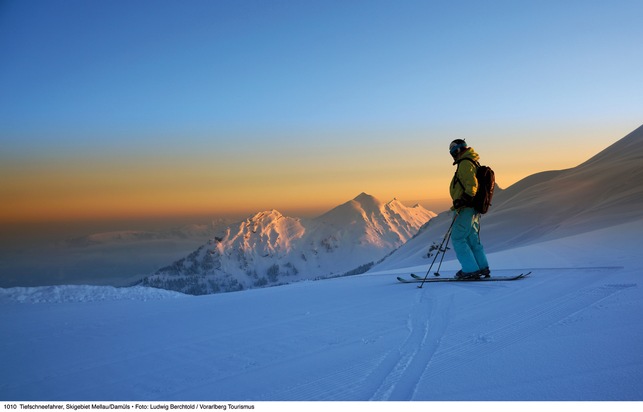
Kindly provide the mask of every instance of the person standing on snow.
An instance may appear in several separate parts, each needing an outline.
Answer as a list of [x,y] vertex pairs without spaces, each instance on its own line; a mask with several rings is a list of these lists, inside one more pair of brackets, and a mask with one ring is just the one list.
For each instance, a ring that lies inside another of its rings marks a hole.
[[479,237],[480,225],[480,215],[471,205],[478,188],[478,183],[476,177],[476,171],[478,166],[479,155],[461,139],[456,139],[450,143],[449,151],[457,168],[450,186],[450,194],[453,201],[452,209],[455,214],[451,236],[454,250],[462,268],[455,276],[464,279],[475,279],[482,276],[489,277],[490,273],[488,261]]

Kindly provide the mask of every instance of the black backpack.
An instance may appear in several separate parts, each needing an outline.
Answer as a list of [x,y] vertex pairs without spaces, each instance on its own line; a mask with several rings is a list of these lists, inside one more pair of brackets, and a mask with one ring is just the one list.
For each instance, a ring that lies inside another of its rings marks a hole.
[[[491,205],[495,184],[495,173],[489,166],[481,166],[478,162],[468,158],[463,158],[457,161],[458,166],[462,160],[467,160],[473,163],[476,167],[476,179],[478,183],[478,190],[472,201],[472,206],[478,213],[485,214]],[[465,189],[463,184],[457,177],[457,169],[456,172],[456,181]]]

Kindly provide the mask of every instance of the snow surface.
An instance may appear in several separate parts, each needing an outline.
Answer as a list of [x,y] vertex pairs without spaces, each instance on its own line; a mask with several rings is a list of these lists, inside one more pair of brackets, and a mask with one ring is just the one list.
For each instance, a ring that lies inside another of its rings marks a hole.
[[[511,267],[520,256],[556,256],[563,245],[567,262],[557,260],[551,269],[544,259],[530,277],[516,282],[427,284],[423,289],[396,282],[393,273],[379,273],[223,294],[196,297],[144,288],[67,287],[39,288],[38,294],[25,287],[2,290],[0,325],[5,335],[0,346],[0,362],[6,372],[0,376],[0,399],[4,400],[390,400],[643,400],[643,292],[639,284],[641,247],[638,243],[643,221],[634,225],[604,229],[592,234],[524,247],[512,253],[490,254],[490,260]],[[596,239],[621,238],[622,256],[598,253],[590,268],[575,268],[585,257],[583,249],[593,250]],[[417,268],[399,268],[401,274]],[[513,269],[494,273],[511,275]]]
[[[362,275],[206,296],[190,296],[139,287],[122,289],[94,287],[20,288],[3,289],[0,294],[0,366],[0,401],[70,400],[345,401],[392,400],[643,401],[643,289],[640,285],[643,223],[641,184],[589,205],[577,204],[575,210],[567,197],[558,209],[554,198],[547,198],[547,183],[561,187],[595,183],[589,175],[574,169],[537,183],[506,189],[513,201],[498,210],[488,229],[483,220],[483,239],[490,238],[492,275],[507,275],[530,269],[531,276],[514,282],[455,282],[426,284],[422,289],[395,281],[397,274],[424,273],[430,262],[425,255],[430,241],[440,240],[450,219],[447,213],[432,220],[426,229],[370,272]],[[622,179],[636,162],[615,162],[610,150],[592,159],[602,165],[611,164]],[[494,224],[503,233],[531,228],[507,246],[493,231]],[[452,259],[441,267],[445,274],[458,268]],[[636,150],[640,157],[643,129],[639,129]],[[549,212],[536,214],[530,203]],[[535,191],[542,197],[527,201]]]

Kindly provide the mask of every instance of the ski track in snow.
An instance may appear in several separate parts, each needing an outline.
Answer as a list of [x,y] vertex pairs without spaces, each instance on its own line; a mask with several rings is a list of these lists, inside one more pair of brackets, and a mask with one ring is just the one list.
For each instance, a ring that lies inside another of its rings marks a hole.
[[409,316],[408,323],[409,335],[402,346],[391,351],[372,375],[375,379],[379,379],[381,383],[371,400],[406,400],[410,399],[421,375],[435,352],[446,328],[449,316],[449,309],[452,302],[452,295],[445,298],[435,296],[429,297],[422,291],[416,292],[417,301]]
[[[6,399],[89,400],[285,400],[292,401],[391,400],[536,400],[540,399],[633,398],[642,393],[643,356],[635,350],[643,341],[643,333],[630,329],[634,317],[619,324],[619,314],[640,313],[640,291],[632,271],[621,269],[544,269],[521,281],[492,283],[438,283],[419,289],[415,285],[397,286],[394,276],[368,275],[236,294],[142,302],[92,302],[30,305],[9,302],[0,317],[0,325],[11,329],[0,345],[0,360],[14,371],[12,378],[0,378],[0,394]],[[592,334],[596,318],[605,330],[610,322],[613,330],[597,337]],[[615,346],[621,349],[606,352],[601,349]],[[18,316],[21,322],[8,322]]]
[[[637,284],[600,284],[606,274],[598,273],[591,279],[600,281],[598,285],[592,285],[590,279],[585,282],[591,285],[578,289],[578,283],[563,283],[564,288],[560,288],[561,284],[556,283],[557,289],[552,291],[555,297],[538,302],[534,299],[529,299],[529,290],[542,286],[547,282],[552,282],[551,278],[534,278],[531,286],[508,293],[498,299],[525,302],[524,307],[514,308],[505,315],[488,319],[484,310],[485,302],[477,302],[466,307],[466,312],[478,312],[478,316],[472,316],[459,322],[455,319],[453,328],[459,331],[444,338],[444,345],[435,353],[418,386],[428,388],[434,386],[443,389],[443,377],[452,375],[454,370],[467,368],[470,363],[482,357],[514,347],[519,347],[526,341],[548,329],[563,326],[580,316],[584,311],[596,306],[601,302]],[[424,399],[431,400],[450,399],[448,390],[435,397],[428,390],[426,395],[411,399]],[[471,397],[476,400],[476,394],[483,393],[484,389],[475,391],[486,384],[482,382],[471,386]],[[461,393],[460,382],[453,382],[454,386],[450,393]]]
[[[482,316],[474,323],[479,325],[472,334],[471,328],[457,328],[465,331],[444,337],[454,304],[454,293],[443,296],[434,293],[430,298],[423,294],[409,316],[409,336],[402,346],[391,352],[383,361],[379,370],[373,373],[374,378],[384,376],[382,383],[371,400],[433,400],[430,387],[446,375],[451,375],[456,370],[465,368],[472,360],[490,353],[499,352],[511,346],[519,345],[533,335],[551,327],[559,326],[571,322],[585,310],[636,284],[627,283],[591,286],[580,289],[572,284],[552,301],[546,301],[520,309],[497,320],[484,319],[484,304],[477,303],[466,308],[467,312],[479,312]],[[480,285],[453,284],[449,286],[470,289],[475,295],[484,295],[485,289],[491,289],[498,286],[490,284]],[[509,291],[500,299],[515,299],[514,295],[528,293],[528,288]],[[439,348],[443,338],[445,342],[444,348]],[[535,281],[542,286],[545,280]],[[598,277],[605,277],[601,272]]]

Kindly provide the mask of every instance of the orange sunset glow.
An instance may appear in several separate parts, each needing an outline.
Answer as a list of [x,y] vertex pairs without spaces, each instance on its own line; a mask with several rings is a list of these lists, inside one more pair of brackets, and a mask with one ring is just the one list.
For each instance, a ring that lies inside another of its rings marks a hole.
[[[447,149],[450,140],[463,137],[497,173],[498,184],[505,188],[531,173],[573,167],[621,137],[640,124],[640,54],[636,35],[624,34],[615,27],[638,27],[622,22],[637,14],[606,5],[589,7],[561,6],[558,11],[530,9],[528,21],[506,15],[501,7],[437,7],[430,2],[408,2],[404,6],[378,5],[367,16],[357,4],[314,6],[283,4],[250,8],[231,2],[205,2],[190,8],[171,4],[151,16],[141,3],[123,14],[117,5],[6,2],[1,8],[0,49],[4,60],[0,68],[0,224],[194,216],[245,215],[272,208],[293,215],[316,215],[365,192],[385,202],[395,197],[408,204],[418,202],[437,213],[448,207],[448,183],[453,172]],[[559,24],[556,12],[592,25]],[[515,36],[515,21],[520,21],[520,36]],[[603,19],[615,13],[620,19]]]
[[[28,165],[12,162],[2,164],[4,178],[0,184],[3,201],[0,205],[0,217],[3,222],[77,220],[200,215],[244,215],[268,209],[307,215],[322,213],[364,191],[386,201],[395,197],[406,202],[419,202],[438,211],[448,207],[448,184],[452,171],[451,162],[440,142],[398,139],[398,147],[374,141],[367,146],[348,145],[334,153],[328,151],[306,154],[284,147],[279,151],[252,150],[224,156],[198,154],[176,158],[169,156],[146,157],[142,154],[126,154],[121,157],[91,157],[43,159]],[[551,168],[572,167],[609,144],[605,131],[600,131],[592,141],[585,133],[582,146],[553,153],[545,146],[526,141],[531,158],[516,157],[510,147],[501,152],[502,139],[471,141],[486,161],[495,165],[500,186],[506,187],[526,175]]]

